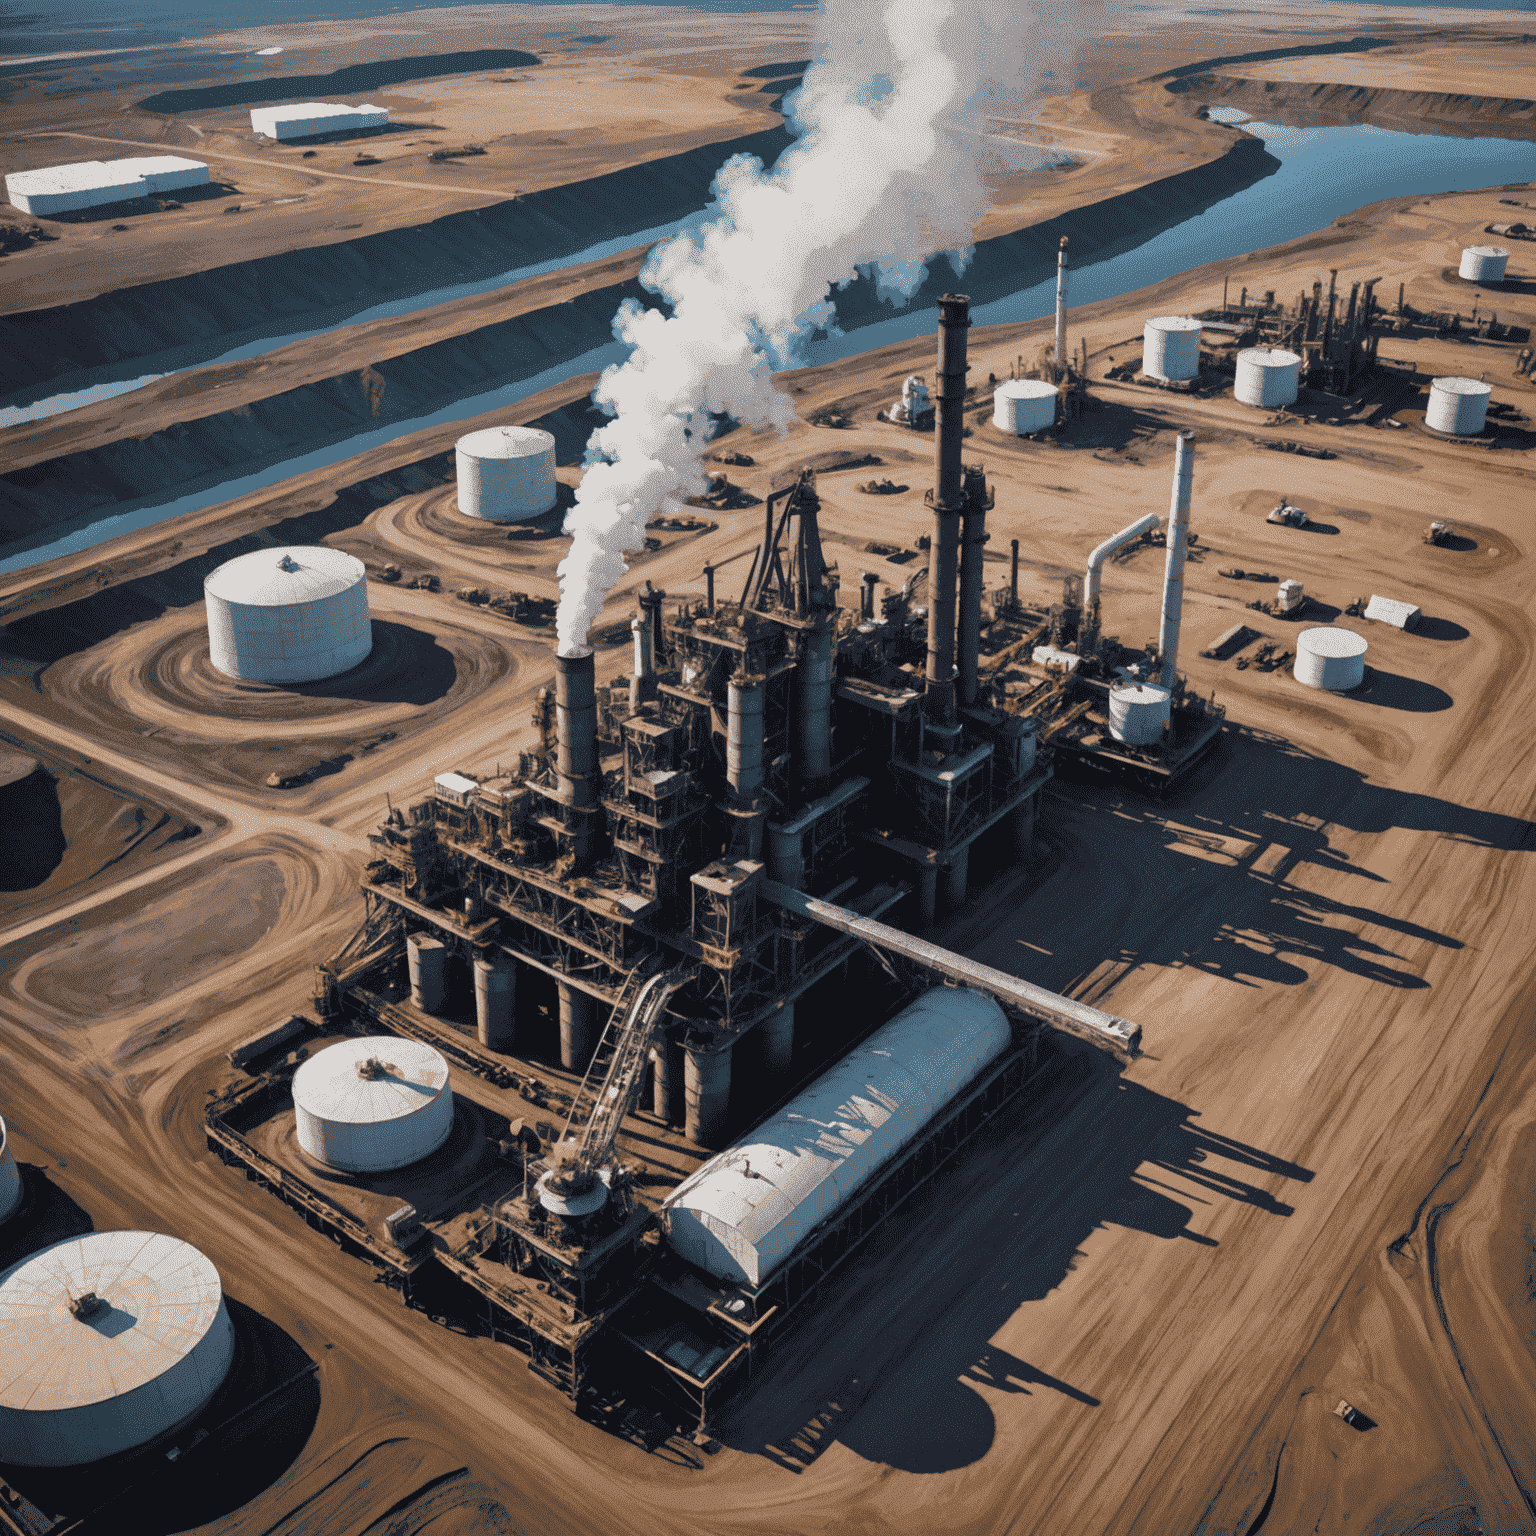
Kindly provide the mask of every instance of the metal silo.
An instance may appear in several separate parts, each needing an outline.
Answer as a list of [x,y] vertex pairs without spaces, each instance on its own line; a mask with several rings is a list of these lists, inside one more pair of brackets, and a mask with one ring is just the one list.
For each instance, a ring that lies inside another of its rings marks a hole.
[[1463,249],[1458,270],[1460,278],[1484,284],[1502,283],[1505,279],[1509,249],[1493,246],[1476,246]]
[[174,1237],[143,1231],[112,1231],[76,1237],[46,1247],[0,1274],[0,1453],[0,1462],[43,1468],[84,1465],[152,1441],[200,1411],[223,1382],[234,1356],[235,1338],[217,1270],[200,1251]]
[[1117,741],[1130,745],[1149,746],[1159,743],[1171,718],[1171,691],[1163,686],[1147,683],[1122,682],[1109,688],[1108,717],[1110,735]]
[[1255,347],[1239,351],[1236,362],[1235,398],[1242,402],[1259,408],[1276,408],[1294,403],[1298,399],[1301,358],[1293,352],[1279,348]]
[[1437,431],[1457,435],[1476,435],[1485,427],[1487,409],[1491,396],[1491,386],[1482,381],[1461,377],[1447,377],[1433,379],[1424,424]]
[[459,510],[468,517],[498,522],[516,522],[543,515],[555,507],[557,496],[555,438],[543,429],[512,425],[490,427],[464,436],[456,443],[456,467]]
[[1058,392],[1056,385],[1040,380],[1009,380],[995,389],[993,426],[1018,436],[1047,429],[1055,424]]
[[1347,691],[1360,685],[1364,678],[1364,659],[1369,645],[1364,637],[1352,631],[1328,627],[1305,630],[1298,638],[1294,674],[1297,680],[1308,686],[1329,691]]
[[1197,318],[1179,316],[1163,316],[1147,319],[1144,328],[1143,373],[1151,377],[1169,381],[1193,380],[1199,373],[1202,324]]
[[452,1131],[454,1112],[447,1062],[437,1050],[425,1043],[389,1036],[348,1040],[329,1046],[303,1063],[293,1077],[297,1138],[302,1152],[324,1166],[352,1173],[382,1172],[416,1162],[439,1148]]
[[360,664],[372,651],[372,634],[363,561],[341,551],[321,546],[260,550],[222,564],[205,581],[211,662],[221,673],[243,680],[275,684],[303,683],[335,676]]

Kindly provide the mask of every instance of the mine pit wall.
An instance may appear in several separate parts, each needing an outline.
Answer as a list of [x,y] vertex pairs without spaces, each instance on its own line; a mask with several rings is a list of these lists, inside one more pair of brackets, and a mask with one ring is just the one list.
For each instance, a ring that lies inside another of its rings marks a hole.
[[[589,290],[575,299],[336,376],[153,433],[42,461],[0,477],[0,548],[28,534],[86,524],[103,507],[122,512],[143,499],[167,500],[398,420],[410,419],[555,365],[612,340],[611,320],[621,302],[632,297],[654,307],[655,296],[633,282]],[[978,245],[963,280],[975,306],[1054,277],[1060,238],[1069,236],[1075,261],[1109,256],[1161,233],[1269,174],[1279,166],[1258,140],[1240,136],[1215,161]],[[891,315],[871,284],[856,282],[839,295],[839,314],[848,329]],[[931,303],[956,280],[946,263],[938,263],[914,303]],[[517,373],[508,374],[508,359],[517,359]],[[0,320],[0,348],[7,322]]]

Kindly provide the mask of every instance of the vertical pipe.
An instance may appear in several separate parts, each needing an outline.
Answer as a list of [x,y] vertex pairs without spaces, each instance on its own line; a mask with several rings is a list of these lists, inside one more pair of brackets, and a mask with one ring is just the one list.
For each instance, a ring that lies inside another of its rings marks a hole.
[[831,774],[831,745],[832,657],[833,635],[830,626],[822,624],[802,632],[802,650],[797,668],[798,700],[796,742],[799,778],[804,783],[817,783]]
[[561,1064],[566,1069],[580,1074],[586,1072],[597,1043],[597,1004],[592,996],[564,982],[557,983]]
[[633,667],[630,690],[630,709],[637,713],[641,705],[654,699],[656,694],[652,625],[649,616],[642,613],[632,617],[630,625],[633,643]]
[[445,945],[429,933],[419,931],[407,937],[408,972],[412,1005],[421,1011],[433,1014],[440,1012],[446,999],[448,953]]
[[657,1036],[650,1052],[653,1069],[653,1112],[665,1125],[681,1124],[684,1112],[684,1082],[683,1047],[663,1032]]
[[711,1048],[690,1044],[686,1047],[685,1070],[685,1132],[688,1139],[698,1145],[712,1148],[723,1143],[731,1081],[731,1047]]
[[1056,297],[1054,349],[1054,361],[1057,378],[1063,377],[1066,369],[1066,331],[1065,308],[1066,280],[1066,252],[1068,240],[1063,236],[1059,246]]
[[942,871],[943,887],[943,904],[948,914],[954,914],[964,906],[967,898],[968,880],[969,845],[951,851],[950,862]]
[[477,1035],[479,1043],[489,1049],[505,1052],[513,1050],[515,1038],[516,964],[504,958],[475,960],[474,968]]
[[[729,680],[726,753],[728,782],[733,802],[742,809],[755,808],[762,790],[765,731],[764,724],[764,691],[761,678],[739,675]],[[754,859],[761,857],[762,816],[753,816],[747,830],[745,856]]]
[[1164,687],[1172,688],[1177,664],[1187,539],[1191,506],[1193,459],[1193,434],[1183,431],[1176,440],[1176,457],[1167,533],[1167,548],[1159,640],[1159,651],[1162,661],[1162,682]]
[[761,1065],[772,1085],[778,1085],[788,1078],[792,1061],[795,1017],[795,1004],[787,1001],[778,1010],[761,1021],[757,1027],[761,1054]]
[[713,565],[707,564],[704,568],[704,574],[706,582],[706,611],[712,616],[715,611],[715,585],[714,581],[715,569]]
[[875,616],[875,590],[880,577],[874,572],[862,572],[861,617],[866,620],[873,620]]
[[594,855],[595,809],[598,796],[598,767],[593,649],[581,646],[574,655],[556,656],[556,767],[562,803],[568,808],[567,821],[578,871],[588,867]]
[[978,475],[975,484],[969,486],[964,514],[959,579],[959,609],[957,643],[959,700],[966,708],[975,705],[978,692],[979,632],[983,589],[986,534],[985,488]]
[[1011,561],[1010,594],[1012,607],[1017,608],[1019,599],[1019,559],[1020,541],[1016,538],[1011,541]]
[[945,295],[939,300],[938,395],[936,406],[936,485],[931,499],[936,517],[929,558],[928,633],[925,704],[930,719],[949,726],[955,719],[954,665],[959,516],[963,501],[962,449],[969,301],[965,296]]

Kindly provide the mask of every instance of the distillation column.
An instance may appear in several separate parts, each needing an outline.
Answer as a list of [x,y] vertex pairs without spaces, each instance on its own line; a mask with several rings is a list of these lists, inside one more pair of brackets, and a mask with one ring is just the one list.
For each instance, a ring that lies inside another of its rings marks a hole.
[[936,484],[928,499],[936,513],[930,551],[925,709],[930,731],[939,737],[957,741],[955,681],[956,593],[960,514],[964,504],[962,463],[969,299],[952,293],[939,300],[938,395],[936,405]]

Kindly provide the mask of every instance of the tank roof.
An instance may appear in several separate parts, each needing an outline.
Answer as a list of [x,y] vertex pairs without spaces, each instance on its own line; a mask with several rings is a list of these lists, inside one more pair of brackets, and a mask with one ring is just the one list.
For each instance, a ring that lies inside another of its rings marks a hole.
[[1445,393],[1463,395],[1491,394],[1492,386],[1483,381],[1457,376],[1432,379],[1432,387]]
[[[118,1398],[162,1376],[192,1352],[214,1324],[223,1301],[219,1275],[212,1262],[192,1246],[174,1237],[145,1231],[113,1231],[67,1239],[39,1251],[0,1274],[0,1409],[53,1413]],[[78,1317],[71,1304],[94,1296],[94,1308]]]
[[1196,318],[1188,316],[1156,316],[1148,319],[1144,325],[1166,331],[1187,331],[1203,329],[1203,322]]
[[1465,248],[1463,254],[1472,254],[1484,257],[1507,257],[1510,253],[1507,248],[1489,245],[1482,245]]
[[366,580],[366,568],[361,560],[345,552],[327,547],[294,546],[285,548],[261,549],[226,562],[205,578],[205,594],[231,603],[263,607],[291,606],[325,600]]
[[554,435],[544,429],[508,424],[481,429],[465,435],[457,440],[456,449],[470,455],[481,458],[520,458],[542,453],[554,448],[555,440]]
[[1264,347],[1253,347],[1240,350],[1236,357],[1238,361],[1262,367],[1288,367],[1301,364],[1301,357],[1288,349]]
[[1171,697],[1170,690],[1159,685],[1145,682],[1121,682],[1111,686],[1110,693],[1131,703],[1151,705],[1167,703]]
[[1298,639],[1298,647],[1318,656],[1331,657],[1351,657],[1363,655],[1369,647],[1365,637],[1353,631],[1329,627],[1317,627],[1302,632]]
[[1042,398],[1057,395],[1057,386],[1044,380],[1021,379],[1005,381],[997,387],[995,394],[1011,398]]
[[426,1044],[389,1035],[342,1041],[327,1047],[303,1063],[293,1077],[294,1103],[318,1118],[332,1123],[377,1124],[407,1118],[437,1098],[448,1085],[450,1068],[440,1052]]

